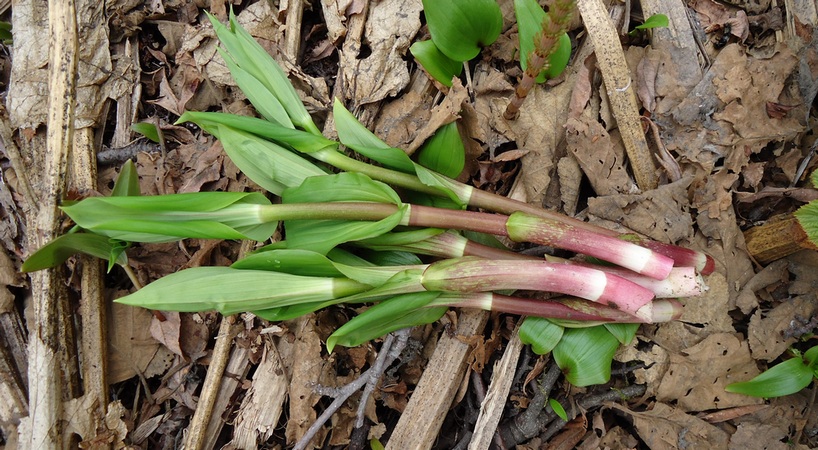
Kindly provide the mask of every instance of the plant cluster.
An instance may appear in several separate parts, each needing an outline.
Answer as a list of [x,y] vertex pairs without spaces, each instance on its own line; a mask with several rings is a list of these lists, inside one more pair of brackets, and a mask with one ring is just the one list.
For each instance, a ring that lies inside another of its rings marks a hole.
[[[452,306],[501,311],[527,316],[520,337],[540,353],[551,351],[570,381],[579,386],[607,381],[612,357],[620,343],[631,341],[638,324],[673,320],[681,314],[679,298],[696,296],[705,288],[700,276],[713,270],[713,259],[702,253],[629,235],[622,235],[556,213],[473,188],[450,178],[462,169],[462,161],[449,152],[458,134],[444,128],[426,144],[420,164],[371,133],[337,100],[332,108],[339,141],[323,137],[281,68],[230,15],[229,27],[210,17],[223,48],[218,49],[236,81],[263,119],[219,113],[186,112],[178,121],[194,123],[220,140],[227,155],[250,179],[282,201],[275,203],[258,192],[206,192],[140,197],[133,163],[125,165],[110,197],[93,197],[65,203],[62,209],[77,225],[74,230],[41,248],[26,261],[23,270],[32,271],[60,264],[74,252],[86,252],[128,269],[126,249],[133,242],[161,242],[188,238],[269,240],[282,223],[285,240],[266,245],[228,267],[188,268],[155,281],[117,302],[158,310],[192,311],[215,310],[228,314],[249,311],[266,320],[285,320],[336,304],[374,304],[330,335],[326,346],[354,346],[395,330],[436,321]],[[532,258],[497,247],[494,235],[520,242],[530,242],[565,249],[583,256],[571,260]],[[547,300],[525,297],[517,291],[538,291],[565,295]],[[341,146],[378,164],[368,164],[345,155]],[[424,263],[422,255],[436,258]]]

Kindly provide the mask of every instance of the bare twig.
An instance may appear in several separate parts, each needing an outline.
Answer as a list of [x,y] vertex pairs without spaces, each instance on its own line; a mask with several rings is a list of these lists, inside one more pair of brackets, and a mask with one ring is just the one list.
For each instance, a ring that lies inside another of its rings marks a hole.
[[373,366],[354,381],[340,388],[327,388],[316,386],[316,392],[336,398],[323,412],[310,427],[293,448],[293,450],[304,450],[321,428],[346,401],[352,395],[360,389],[366,386],[360,402],[359,415],[356,427],[363,426],[363,417],[361,413],[369,395],[371,394],[387,367],[400,355],[408,340],[410,328],[390,333],[385,339],[380,352]]

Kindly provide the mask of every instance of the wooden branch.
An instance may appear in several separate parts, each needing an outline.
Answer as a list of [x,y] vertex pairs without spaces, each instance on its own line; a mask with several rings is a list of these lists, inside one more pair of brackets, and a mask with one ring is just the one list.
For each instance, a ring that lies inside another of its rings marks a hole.
[[579,0],[577,5],[595,49],[598,67],[600,68],[613,114],[616,119],[637,185],[644,191],[654,189],[659,185],[654,162],[641,126],[634,88],[635,84],[632,79],[617,32],[611,21],[604,3],[600,0]]
[[[445,334],[439,340],[436,349],[397,424],[386,447],[387,450],[417,449],[431,448],[437,437],[444,419],[465,376],[471,347],[456,337]],[[467,337],[482,332],[486,324],[489,313],[475,310],[463,310],[458,321],[456,334]]]
[[[48,113],[47,148],[44,156],[45,164],[45,174],[36,222],[29,224],[28,244],[34,248],[43,245],[56,235],[58,228],[58,216],[57,203],[64,192],[67,166],[67,156],[73,144],[74,101],[76,88],[78,45],[75,5],[73,0],[50,1],[48,5],[49,23],[49,90],[51,94]],[[58,292],[60,281],[57,270],[46,270],[32,274],[33,320],[30,324],[29,361],[30,399],[30,425],[22,443],[30,448],[62,448],[62,407],[63,397],[59,358],[60,350],[58,334]]]

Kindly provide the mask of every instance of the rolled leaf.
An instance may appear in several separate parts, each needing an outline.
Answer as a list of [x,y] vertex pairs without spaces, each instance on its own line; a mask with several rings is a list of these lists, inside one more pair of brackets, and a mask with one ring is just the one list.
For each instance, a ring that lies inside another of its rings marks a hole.
[[418,162],[425,167],[445,176],[452,178],[457,178],[462,171],[465,165],[465,149],[456,122],[452,122],[443,126],[437,130],[435,134],[425,142],[418,152]]
[[186,312],[214,310],[227,314],[314,302],[328,301],[368,290],[372,287],[344,278],[308,277],[277,272],[258,270],[243,270],[226,267],[197,267],[173,273],[157,280],[134,293],[116,300],[120,303],[152,309]]
[[137,196],[141,195],[137,170],[133,160],[129,159],[123,165],[117,178],[111,193],[111,197],[124,196]]
[[324,171],[309,161],[274,143],[249,133],[243,132],[224,125],[217,125],[217,130],[215,134],[220,140],[227,155],[242,172],[261,187],[274,194],[281,196],[285,189],[298,186],[308,177],[327,175]]
[[260,193],[202,192],[140,197],[91,197],[62,208],[80,227],[111,238],[134,242],[163,242],[188,238],[221,239],[251,239],[261,241],[268,239],[275,231],[278,223],[265,221],[261,215],[264,207],[270,205],[269,200]]
[[422,292],[396,296],[372,307],[357,316],[335,331],[327,340],[327,347],[329,352],[337,345],[353,347],[396,330],[434,322],[442,317],[448,308],[444,306],[424,308],[440,294],[436,292]]

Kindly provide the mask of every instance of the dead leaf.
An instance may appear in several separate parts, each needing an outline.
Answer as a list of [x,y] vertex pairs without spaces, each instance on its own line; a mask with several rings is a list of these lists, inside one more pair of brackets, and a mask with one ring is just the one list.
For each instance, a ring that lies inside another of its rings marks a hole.
[[179,342],[181,326],[181,317],[179,312],[162,312],[166,320],[162,321],[158,320],[154,315],[150,325],[150,332],[151,336],[166,347],[172,352],[186,359],[186,356],[182,350]]
[[[321,397],[313,391],[312,384],[318,382],[321,375],[324,371],[324,363],[321,357],[322,343],[316,331],[316,317],[313,313],[297,319],[297,323],[290,327],[296,334],[294,353],[297,357],[295,358],[289,390],[289,414],[290,418],[287,422],[286,435],[288,443],[293,443],[300,439],[317,417],[314,407]],[[321,431],[314,442],[322,442],[326,431]]]
[[565,126],[566,130],[565,136],[568,150],[577,160],[591,183],[598,196],[609,196],[619,194],[633,194],[639,191],[625,169],[625,153],[624,146],[620,139],[613,139],[597,121],[584,116],[578,119],[569,119]]
[[699,343],[684,350],[679,354],[671,354],[669,367],[657,390],[656,400],[663,402],[675,402],[681,411],[700,411],[733,407],[758,403],[763,400],[738,394],[728,393],[723,389],[729,384],[734,382],[748,380],[759,374],[759,370],[751,356],[747,342],[741,342],[731,333],[718,333],[709,336]]
[[728,446],[729,435],[724,431],[677,408],[673,408],[663,403],[656,403],[651,410],[644,412],[634,412],[625,407],[618,404],[612,404],[612,407],[631,417],[639,435],[651,450],[674,450],[682,448],[704,448],[716,450],[727,450]]
[[798,340],[793,337],[786,337],[785,332],[796,317],[808,318],[818,313],[818,306],[815,302],[815,296],[801,296],[785,301],[768,311],[756,310],[751,319],[748,330],[748,340],[754,359],[766,361],[772,361],[777,358],[791,345]]

